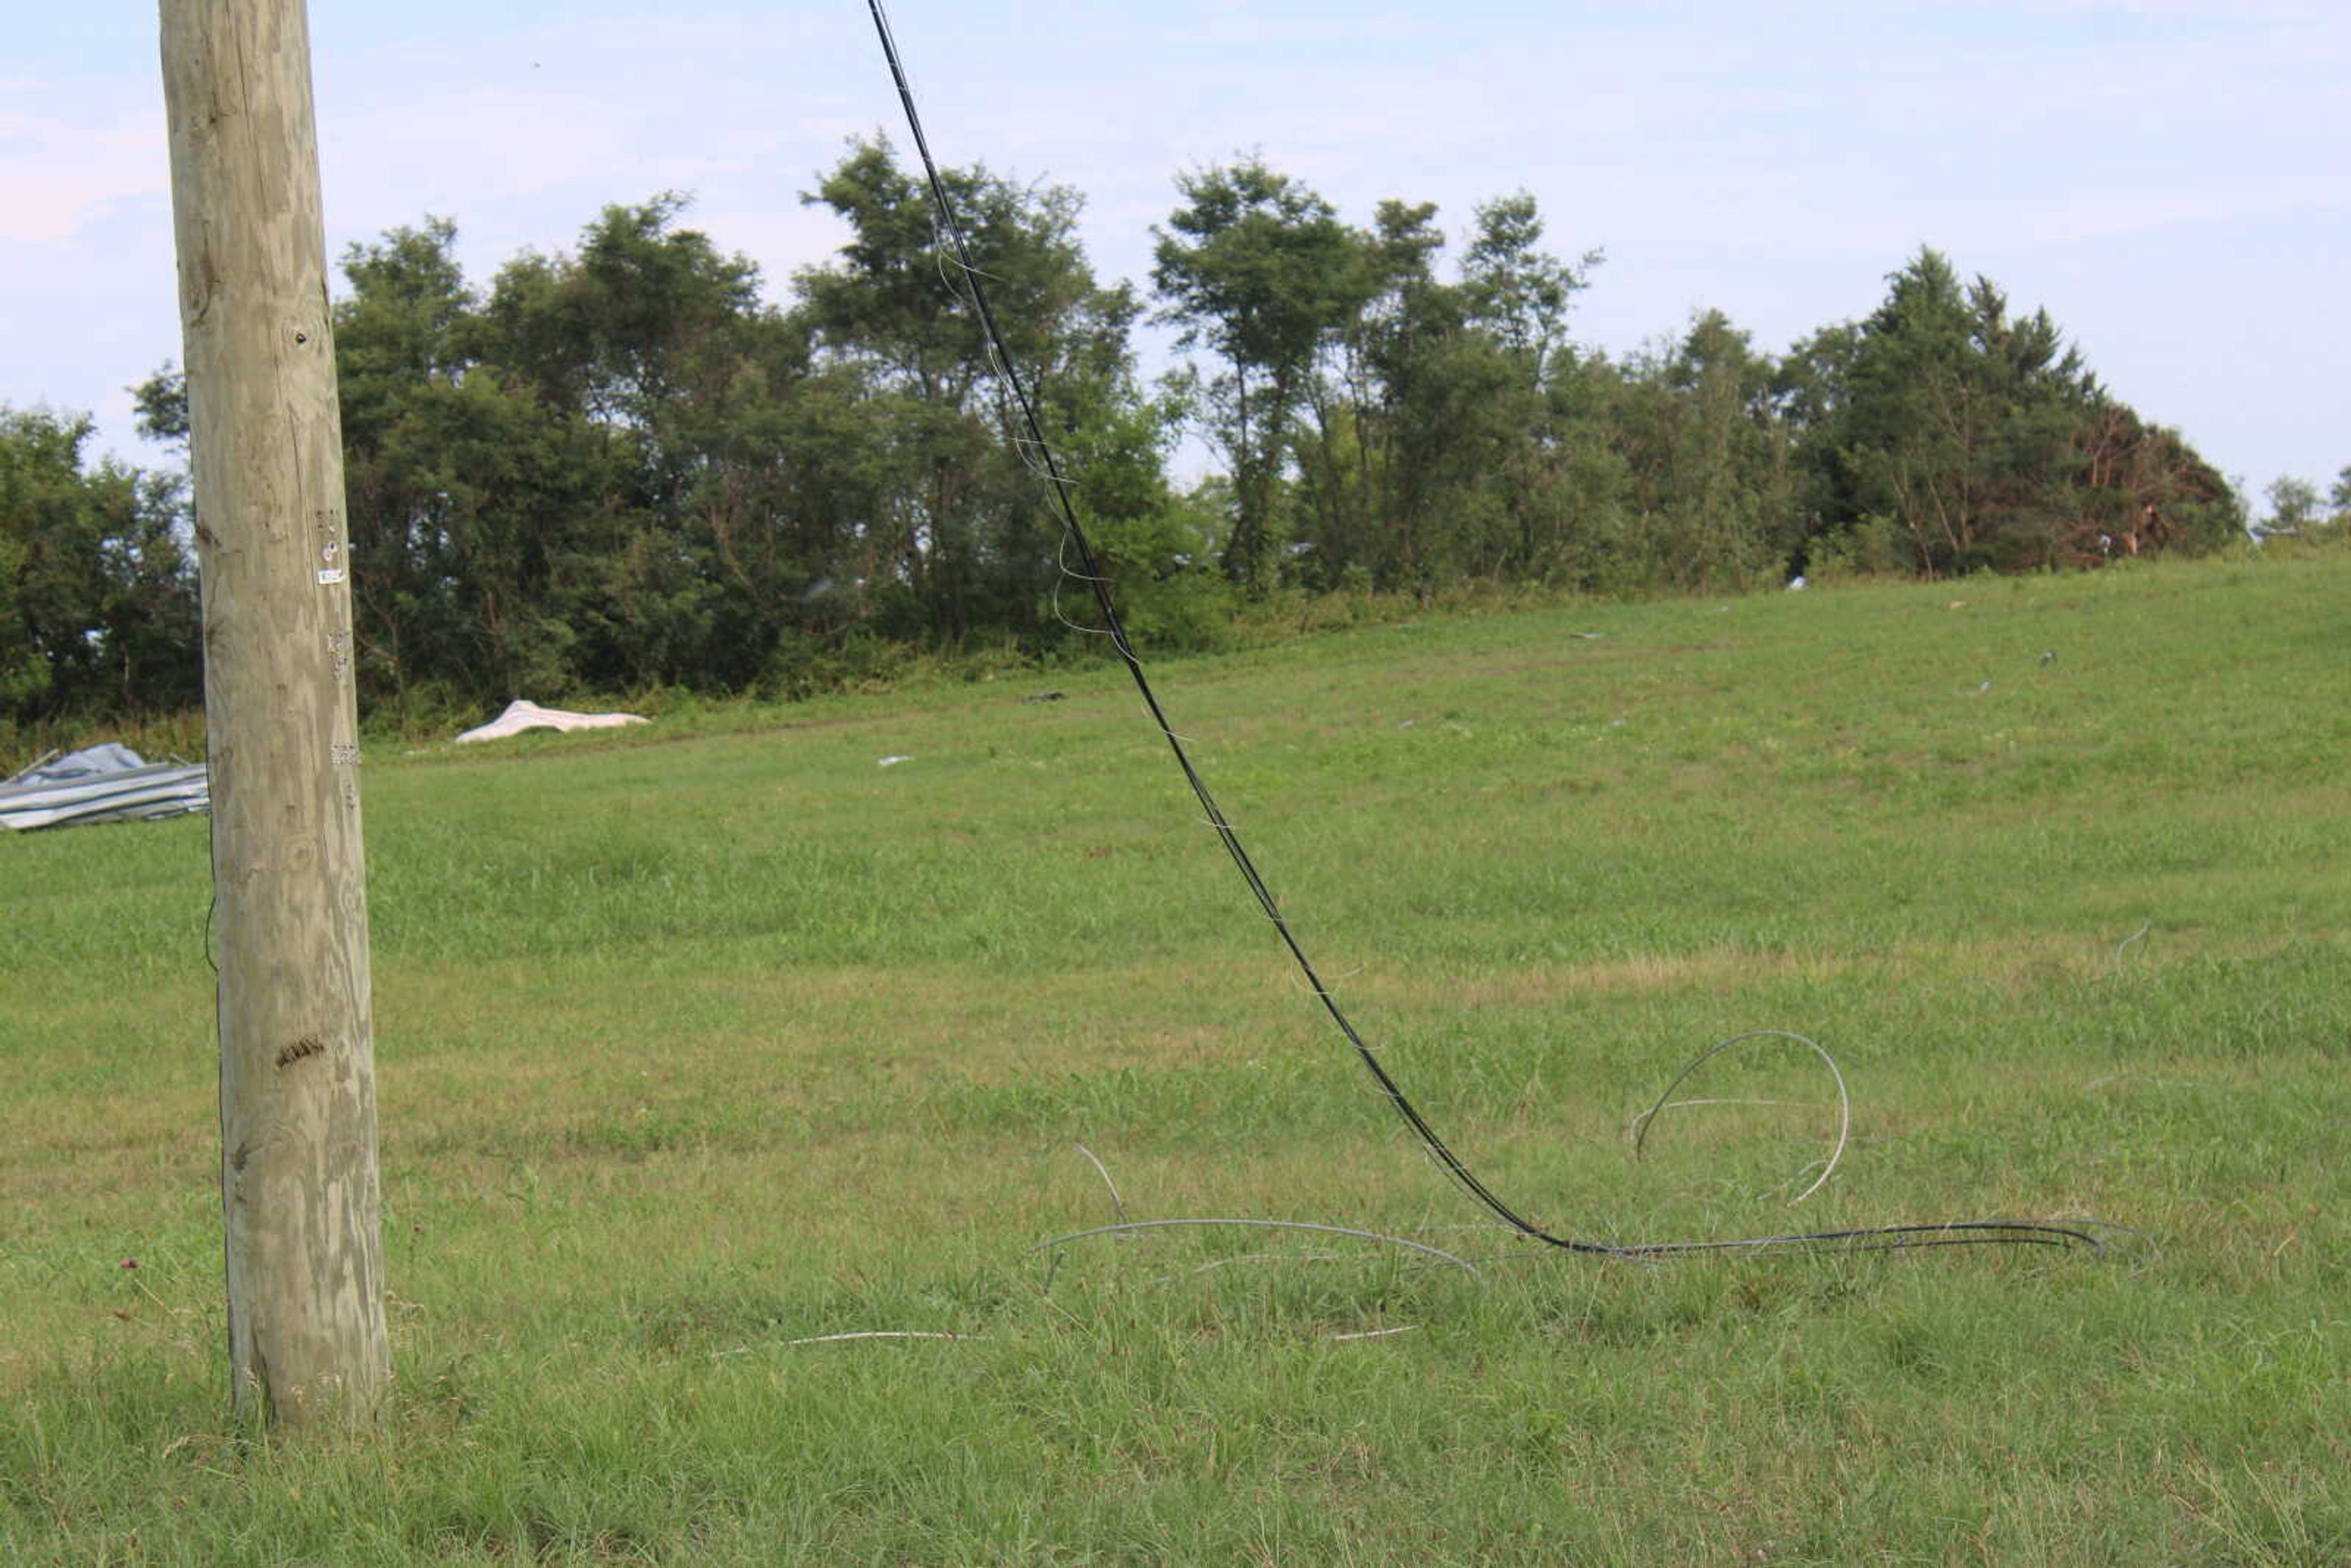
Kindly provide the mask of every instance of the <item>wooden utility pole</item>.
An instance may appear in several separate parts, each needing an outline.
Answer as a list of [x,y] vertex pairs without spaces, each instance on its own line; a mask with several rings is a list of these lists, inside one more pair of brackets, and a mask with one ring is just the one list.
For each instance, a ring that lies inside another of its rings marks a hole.
[[290,1425],[364,1420],[378,1408],[392,1377],[383,1301],[370,985],[341,444],[327,283],[304,0],[162,0],[162,30],[200,563],[219,958],[222,1153],[231,1373],[238,1411]]

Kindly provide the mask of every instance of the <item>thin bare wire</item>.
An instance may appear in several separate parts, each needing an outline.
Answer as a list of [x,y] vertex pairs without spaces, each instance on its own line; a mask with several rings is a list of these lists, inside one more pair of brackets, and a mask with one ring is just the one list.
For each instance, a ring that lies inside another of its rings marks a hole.
[[1698,1097],[1676,1100],[1637,1113],[1628,1123],[1627,1136],[1634,1136],[1647,1118],[1665,1110],[1690,1107],[1724,1106],[1751,1106],[1779,1108],[1816,1108],[1831,1103],[1825,1102],[1738,1097]]
[[[1344,1262],[1344,1255],[1329,1252],[1285,1253],[1276,1252],[1259,1252],[1213,1260],[1186,1270],[1157,1277],[1149,1282],[1152,1287],[1169,1285],[1180,1280],[1195,1278],[1231,1267],[1280,1263],[1284,1265]],[[1432,1263],[1411,1266],[1435,1269],[1450,1268],[1449,1264]]]
[[1829,1181],[1848,1145],[1851,1124],[1851,1101],[1845,1080],[1833,1055],[1813,1039],[1793,1031],[1763,1030],[1747,1031],[1719,1042],[1687,1064],[1667,1086],[1656,1103],[1634,1119],[1635,1156],[1640,1158],[1654,1118],[1670,1103],[1689,1105],[1722,1103],[1792,1104],[1795,1102],[1693,1100],[1671,1103],[1671,1093],[1711,1059],[1733,1046],[1759,1039],[1789,1039],[1808,1047],[1826,1066],[1836,1086],[1839,1120],[1834,1144],[1815,1180],[1789,1201],[1789,1207],[1802,1203]]
[[1060,1249],[1076,1240],[1155,1229],[1183,1228],[1249,1228],[1343,1236],[1393,1246],[1423,1254],[1477,1277],[1479,1271],[1466,1260],[1447,1251],[1411,1239],[1376,1231],[1311,1222],[1243,1218],[1176,1218],[1126,1222],[1081,1230],[1041,1241],[1025,1249],[1029,1253]]
[[878,1340],[930,1340],[962,1341],[974,1337],[947,1332],[918,1331],[860,1331],[794,1339],[786,1343],[790,1346]]
[[1071,580],[1089,583],[1100,582],[1102,579],[1095,576],[1079,573],[1069,567],[1066,557],[1069,537],[1065,530],[1057,539],[1056,551],[1056,565],[1062,576]]
[[1127,1214],[1120,1192],[1102,1161],[1083,1144],[1079,1143],[1072,1145],[1095,1169],[1107,1189],[1117,1219],[1123,1223],[1127,1219]]
[[[1334,975],[1331,979],[1333,984],[1343,982],[1364,973],[1368,967],[1368,963],[1359,963],[1351,968]],[[1286,979],[1292,987],[1303,989],[1303,984],[1293,968],[1285,973]]]
[[[1057,579],[1050,593],[1050,607],[1056,619],[1066,628],[1085,634],[1117,638],[1121,634],[1113,628],[1087,626],[1071,620],[1061,607],[1061,581]],[[1077,574],[1070,574],[1073,579]]]

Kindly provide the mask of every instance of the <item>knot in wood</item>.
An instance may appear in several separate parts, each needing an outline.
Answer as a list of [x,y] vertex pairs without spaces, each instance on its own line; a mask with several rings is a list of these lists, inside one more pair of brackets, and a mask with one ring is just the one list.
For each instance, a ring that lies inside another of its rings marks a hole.
[[283,1069],[300,1060],[324,1053],[326,1046],[316,1035],[304,1035],[282,1049],[276,1057],[277,1068]]

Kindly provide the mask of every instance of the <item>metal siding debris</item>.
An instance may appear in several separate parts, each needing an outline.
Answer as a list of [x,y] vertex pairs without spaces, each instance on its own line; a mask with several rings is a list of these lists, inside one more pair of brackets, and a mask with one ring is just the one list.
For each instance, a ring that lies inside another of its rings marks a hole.
[[209,810],[208,769],[203,765],[174,761],[150,765],[130,748],[110,743],[63,757],[47,756],[0,785],[0,827],[18,831],[107,821],[155,819]]

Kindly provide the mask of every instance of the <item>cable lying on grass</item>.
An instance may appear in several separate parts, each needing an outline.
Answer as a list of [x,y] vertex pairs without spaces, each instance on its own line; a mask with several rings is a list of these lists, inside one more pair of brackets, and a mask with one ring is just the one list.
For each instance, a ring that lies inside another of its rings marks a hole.
[[1079,629],[1106,637],[1126,668],[1149,716],[1250,894],[1274,926],[1300,975],[1390,1104],[1451,1181],[1520,1236],[1567,1252],[1602,1258],[1648,1257],[1734,1249],[1883,1250],[1959,1245],[2031,1245],[2104,1249],[2087,1227],[2069,1222],[1974,1220],[1792,1234],[1727,1240],[1622,1243],[1561,1235],[1526,1218],[1484,1184],[1442,1138],[1395,1082],[1325,984],[1159,702],[1113,601],[1107,575],[1078,516],[1071,477],[1045,433],[1029,389],[1013,361],[966,235],[933,155],[883,0],[867,1],[926,182],[940,235],[940,274],[971,303],[1016,425],[1016,443],[1046,487],[1065,543],[1078,557],[1074,570],[1062,557],[1062,575],[1085,585],[1101,613],[1101,625]]

